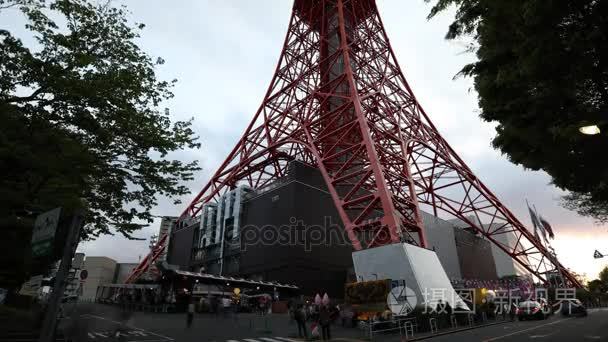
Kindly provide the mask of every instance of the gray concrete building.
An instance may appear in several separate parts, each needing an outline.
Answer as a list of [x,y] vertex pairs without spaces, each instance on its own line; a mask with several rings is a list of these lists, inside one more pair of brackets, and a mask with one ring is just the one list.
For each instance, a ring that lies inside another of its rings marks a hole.
[[436,253],[449,278],[456,279],[462,278],[460,267],[458,252],[455,242],[455,235],[454,226],[449,222],[422,211],[422,217],[428,245],[427,248],[434,250]]
[[114,282],[117,262],[109,257],[99,256],[87,256],[84,261],[83,269],[88,271],[88,277],[84,282],[81,297],[82,300],[94,300],[96,295],[98,285],[110,284]]
[[[512,275],[523,276],[528,275],[531,273],[512,258],[500,248],[496,245],[492,243],[491,246],[493,255],[496,265],[497,274],[499,278]],[[493,237],[500,243],[510,247],[511,248],[515,248],[517,241],[516,235],[512,232],[496,235]],[[496,223],[494,226],[498,226]]]
[[126,280],[130,274],[138,265],[138,263],[117,263],[116,266],[115,272],[114,279],[113,283],[120,284],[125,283]]
[[[165,216],[161,218],[161,221],[158,234],[158,239],[165,235],[169,235],[167,237],[166,245],[168,246],[170,241],[172,228],[177,221],[178,217],[169,216]],[[157,261],[166,261],[167,257],[167,248],[159,257]]]

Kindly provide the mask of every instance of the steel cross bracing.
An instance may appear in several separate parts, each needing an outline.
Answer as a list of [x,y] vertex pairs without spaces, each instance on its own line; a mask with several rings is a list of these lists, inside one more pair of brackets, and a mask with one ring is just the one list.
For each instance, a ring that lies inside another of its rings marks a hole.
[[416,99],[400,69],[373,0],[296,0],[294,6],[282,53],[273,78],[262,103],[242,137],[210,180],[183,213],[180,221],[197,215],[205,203],[216,200],[226,191],[240,184],[260,188],[284,176],[288,161],[299,160],[319,167],[353,246],[356,250],[403,241],[425,247],[426,242],[420,211],[421,206],[435,214],[460,219],[509,255],[541,281],[547,282],[549,275],[562,270],[570,285],[581,286],[576,280],[470,170],[438,132]]
[[147,256],[141,261],[137,267],[133,269],[127,278],[125,282],[127,284],[133,283],[140,278],[143,274],[149,270],[149,269],[164,252],[167,246],[166,244],[168,236],[166,233],[158,241]]

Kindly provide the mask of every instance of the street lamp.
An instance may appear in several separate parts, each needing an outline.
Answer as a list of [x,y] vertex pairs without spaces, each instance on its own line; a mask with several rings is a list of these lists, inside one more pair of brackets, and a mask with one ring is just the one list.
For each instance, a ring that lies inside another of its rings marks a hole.
[[589,125],[587,126],[583,126],[579,128],[579,132],[586,135],[596,135],[600,133],[602,133],[601,132],[600,128],[596,125]]

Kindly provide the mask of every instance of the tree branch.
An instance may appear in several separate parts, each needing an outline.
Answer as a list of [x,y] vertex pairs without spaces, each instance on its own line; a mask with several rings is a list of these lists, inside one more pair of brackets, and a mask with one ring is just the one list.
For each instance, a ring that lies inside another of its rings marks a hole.
[[13,103],[28,102],[34,100],[41,93],[46,90],[46,87],[41,87],[35,91],[30,95],[25,97],[16,97],[18,96],[8,98],[8,99],[4,101],[8,103]]

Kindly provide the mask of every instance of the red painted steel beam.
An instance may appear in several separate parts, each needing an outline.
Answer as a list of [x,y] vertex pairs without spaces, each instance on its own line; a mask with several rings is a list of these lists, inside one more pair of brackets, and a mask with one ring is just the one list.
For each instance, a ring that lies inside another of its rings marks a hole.
[[[320,171],[354,249],[362,249],[390,243],[403,242],[427,246],[420,210],[421,206],[429,207],[435,215],[445,213],[466,223],[508,254],[539,280],[547,283],[549,273],[561,271],[572,286],[581,286],[578,282],[472,172],[464,162],[441,136],[416,98],[401,70],[384,28],[374,0],[296,0],[278,64],[262,103],[241,138],[217,171],[181,215],[180,221],[198,214],[205,203],[215,201],[224,192],[242,183],[254,187],[264,186],[285,175],[289,160],[299,160],[317,167]],[[514,240],[509,245],[500,240],[506,237]]]

